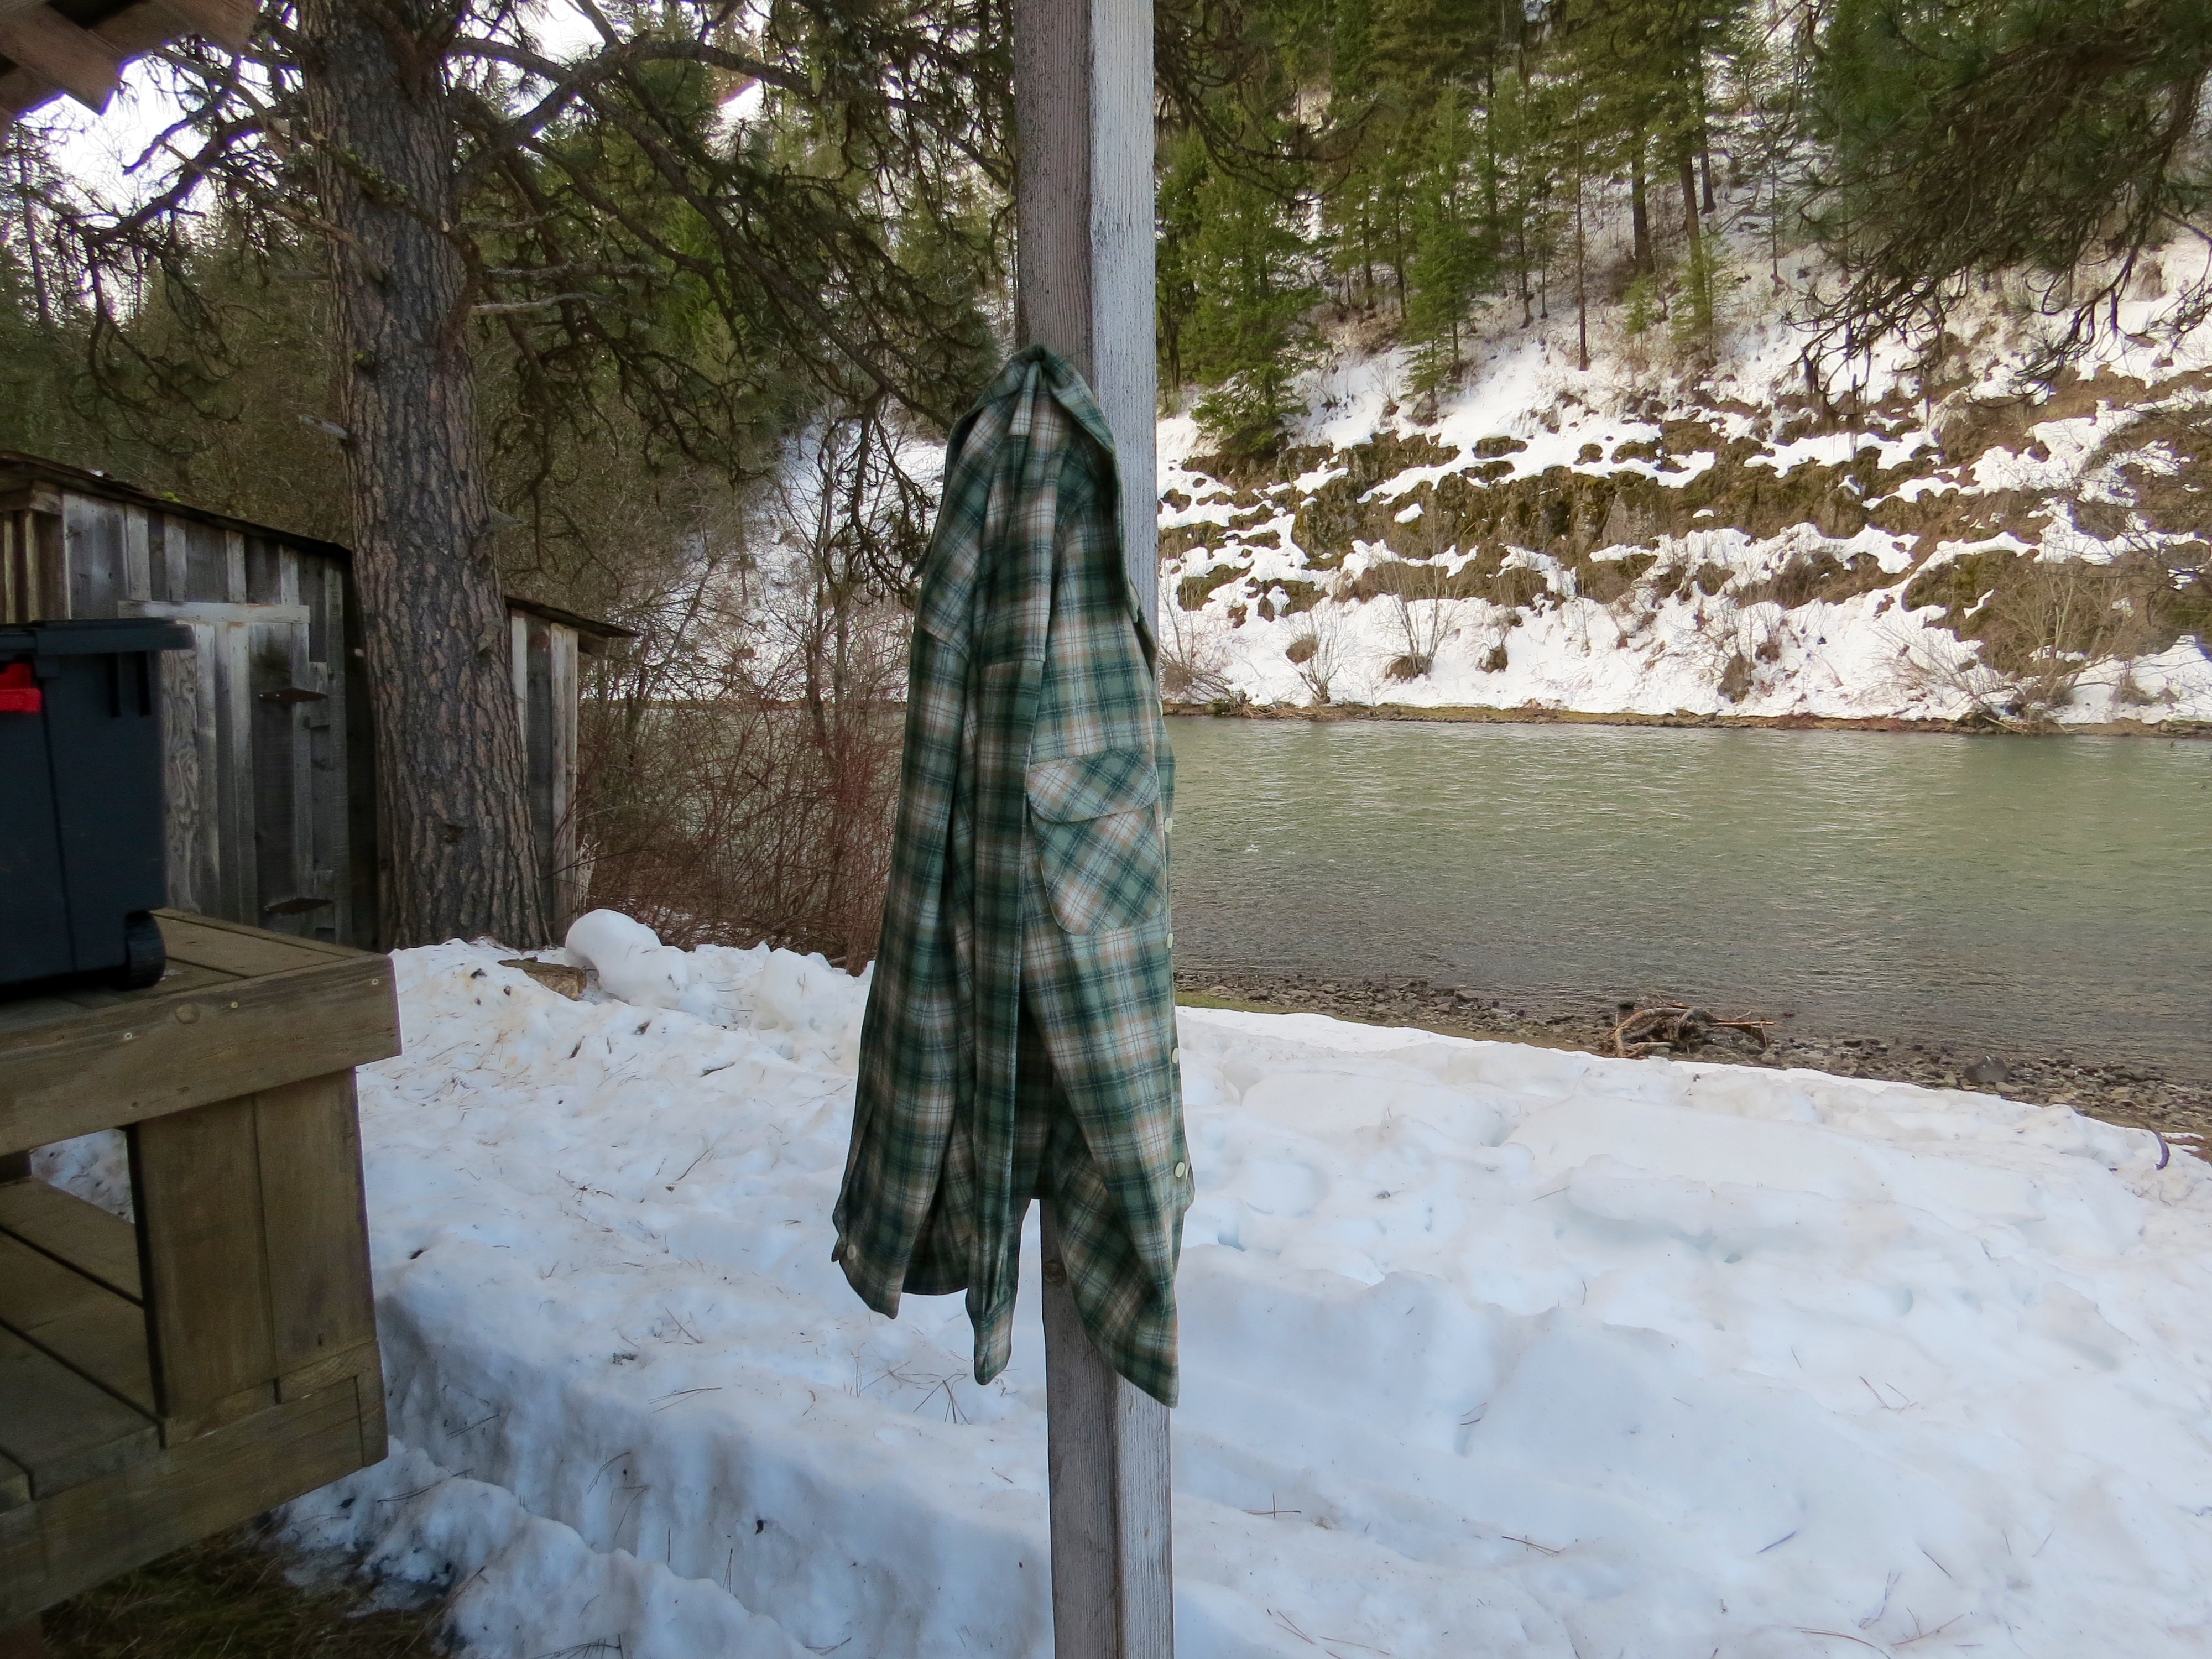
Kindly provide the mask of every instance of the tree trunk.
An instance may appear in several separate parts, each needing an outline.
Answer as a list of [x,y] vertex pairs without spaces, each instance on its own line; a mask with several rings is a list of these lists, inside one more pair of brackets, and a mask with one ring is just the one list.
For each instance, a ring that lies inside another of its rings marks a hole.
[[19,198],[22,236],[31,276],[37,319],[41,331],[51,336],[55,324],[41,242],[40,228],[33,207],[32,173],[28,149],[17,150]]
[[1631,198],[1633,266],[1638,272],[1647,275],[1655,268],[1646,194],[1644,141],[1641,132],[1635,135],[1631,155]]
[[1577,332],[1577,370],[1587,373],[1590,365],[1588,331],[1584,220],[1585,208],[1584,196],[1585,182],[1578,155],[1575,184],[1576,292]]
[[1712,174],[1710,106],[1705,64],[1701,46],[1695,53],[1692,66],[1697,153],[1701,186],[1701,210],[1709,216],[1717,210]]
[[525,762],[505,606],[491,555],[491,512],[481,463],[466,330],[470,283],[462,257],[440,228],[457,222],[456,125],[447,101],[439,39],[445,10],[433,0],[389,0],[376,9],[338,0],[302,0],[302,70],[336,295],[337,387],[343,425],[356,582],[376,734],[382,939],[393,947],[488,934],[521,948],[544,943],[550,931],[526,803]]
[[1695,158],[1692,143],[1686,137],[1677,145],[1678,173],[1683,203],[1683,218],[1686,246],[1693,256],[1701,240],[1701,224]]

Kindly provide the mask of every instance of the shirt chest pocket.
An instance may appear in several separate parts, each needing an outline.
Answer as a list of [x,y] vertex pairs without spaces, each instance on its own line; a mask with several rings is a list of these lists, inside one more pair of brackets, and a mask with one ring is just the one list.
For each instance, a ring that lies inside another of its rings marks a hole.
[[1152,758],[1144,749],[1115,749],[1033,763],[1026,769],[1026,790],[1042,880],[1056,922],[1067,933],[1096,933],[1133,927],[1160,915],[1167,902],[1167,872],[1164,847],[1158,818],[1158,779]]

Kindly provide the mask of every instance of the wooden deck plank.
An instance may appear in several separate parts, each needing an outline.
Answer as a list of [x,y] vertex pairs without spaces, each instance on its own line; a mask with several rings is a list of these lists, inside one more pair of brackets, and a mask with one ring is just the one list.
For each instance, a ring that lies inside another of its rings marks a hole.
[[0,1037],[12,1030],[29,1029],[68,1018],[81,1010],[79,1005],[55,995],[42,995],[15,1000],[0,1005]]
[[[28,1473],[34,1498],[40,1498],[123,1468],[157,1450],[158,1437],[153,1419],[125,1406],[54,1358],[12,1334],[0,1330],[0,1452]],[[9,1571],[0,1567],[0,1597],[12,1583]]]
[[[159,985],[143,991],[126,992],[91,986],[77,987],[58,993],[52,1000],[67,1005],[69,1011],[80,1012],[134,1005],[150,996],[173,995],[193,990],[206,991],[237,981],[240,975],[186,963],[170,962]],[[67,1018],[60,1009],[52,1009],[43,1018]],[[33,1023],[25,1019],[15,1024]]]
[[386,1446],[380,1436],[372,1453],[362,1450],[364,1404],[354,1382],[350,1378],[327,1389],[246,1419],[13,1511],[0,1511],[0,1629],[99,1583],[230,1526],[383,1458]]
[[142,1299],[136,1231],[131,1223],[42,1181],[27,1180],[0,1185],[0,1231],[68,1263],[135,1303]]
[[252,930],[225,928],[207,917],[178,918],[164,915],[161,920],[165,944],[173,960],[246,977],[283,973],[331,961],[335,954],[317,942]]
[[47,1352],[142,1413],[152,1414],[155,1405],[143,1310],[114,1291],[9,1236],[0,1236],[0,1325]]
[[347,1071],[259,1092],[254,1103],[273,1346],[277,1372],[286,1376],[374,1342],[375,1328],[354,1074]]
[[263,1195],[256,1139],[256,1102],[246,1096],[143,1121],[132,1127],[133,1177],[161,1414],[178,1423],[207,1427],[210,1415],[226,1416],[244,1392],[272,1386],[277,1374],[270,1330],[268,1271],[263,1234]]
[[8,1456],[0,1454],[0,1512],[30,1502],[30,1488],[28,1473]]
[[[316,966],[234,982],[216,993],[145,994],[142,1000],[98,1011],[73,1010],[75,1017],[33,1030],[0,1029],[0,1153],[33,1147],[99,1129],[124,1125],[387,1057],[399,1051],[398,1013],[388,958],[349,952],[327,954]],[[313,941],[285,941],[301,951],[325,950]]]
[[242,977],[236,974],[172,959],[158,985],[137,992],[118,992],[95,986],[78,986],[36,996],[0,1001],[0,1039],[13,1034],[34,1032],[40,1026],[71,1018],[85,1012],[142,1004],[147,1000],[227,985]]
[[173,924],[186,924],[204,933],[228,933],[245,940],[266,941],[302,947],[317,956],[344,959],[362,955],[361,951],[331,941],[277,934],[261,927],[222,918],[191,913],[171,908],[153,912],[166,931]]

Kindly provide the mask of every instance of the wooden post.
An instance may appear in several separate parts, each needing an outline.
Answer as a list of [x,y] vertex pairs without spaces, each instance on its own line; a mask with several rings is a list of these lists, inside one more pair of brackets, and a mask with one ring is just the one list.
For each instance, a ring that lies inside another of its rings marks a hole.
[[1048,1389],[1048,1444],[1055,1659],[1172,1659],[1174,1649],[1169,1412],[1114,1371],[1090,1342],[1067,1286],[1052,1206],[1042,1205],[1043,1313]]
[[1116,442],[1126,559],[1148,620],[1158,619],[1157,377],[1154,256],[1152,7],[1150,0],[1013,0],[1015,106],[1021,147],[1018,187],[1018,331],[1024,343],[1044,343],[1070,359],[1091,382]]
[[[1013,0],[1015,105],[1020,143],[1018,187],[1018,331],[1024,343],[1044,343],[1069,358],[1091,384],[1116,443],[1124,548],[1132,582],[1149,621],[1158,617],[1154,267],[1152,11],[1151,0]],[[1048,1205],[1042,1218],[1055,1659],[1173,1659],[1169,1413],[1107,1366],[1085,1334],[1059,1257],[1055,1222]]]

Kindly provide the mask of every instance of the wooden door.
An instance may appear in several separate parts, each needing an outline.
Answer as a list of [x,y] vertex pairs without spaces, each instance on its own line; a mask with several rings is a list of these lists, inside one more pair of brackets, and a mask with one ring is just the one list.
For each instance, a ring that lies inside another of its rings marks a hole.
[[162,661],[170,904],[174,908],[308,938],[349,938],[345,775],[329,763],[330,727],[339,709],[331,694],[328,665],[310,657],[310,608],[303,605],[125,601],[122,613],[179,620],[193,630],[194,650],[165,653]]

